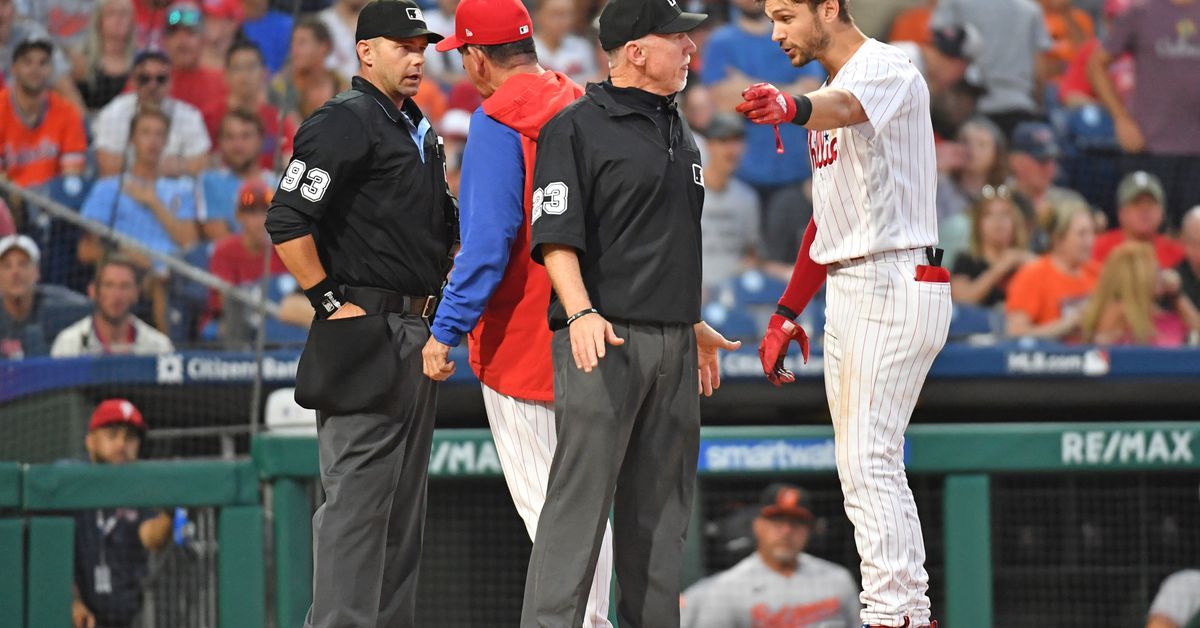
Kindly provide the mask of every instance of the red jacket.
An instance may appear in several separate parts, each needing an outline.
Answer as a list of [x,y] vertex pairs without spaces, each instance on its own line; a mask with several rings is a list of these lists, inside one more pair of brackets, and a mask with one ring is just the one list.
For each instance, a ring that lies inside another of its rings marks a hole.
[[483,102],[483,113],[520,133],[524,159],[524,222],[513,243],[507,268],[476,327],[468,336],[471,367],[482,383],[504,395],[539,401],[553,401],[553,370],[551,356],[551,334],[547,320],[551,284],[545,269],[532,261],[529,254],[532,183],[538,135],[542,126],[561,110],[582,95],[583,90],[564,74],[547,71],[542,74],[519,74],[510,78],[490,97]]

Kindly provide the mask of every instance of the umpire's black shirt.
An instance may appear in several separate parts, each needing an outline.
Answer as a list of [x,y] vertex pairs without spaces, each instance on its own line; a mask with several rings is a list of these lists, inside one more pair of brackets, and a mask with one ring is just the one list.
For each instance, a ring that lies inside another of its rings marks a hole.
[[[410,98],[399,108],[375,86],[361,77],[354,77],[351,88],[334,97],[304,121],[295,135],[293,158],[285,170],[270,211],[299,212],[316,224],[313,233],[326,274],[343,285],[380,288],[416,296],[437,294],[448,270],[448,252],[456,230],[454,202],[447,191],[443,158],[438,138]],[[276,245],[291,238],[275,226],[286,221],[268,220],[268,228]],[[423,142],[419,150],[414,134]]]
[[[701,216],[704,194],[701,158],[690,129],[677,111],[672,98],[665,98],[637,89],[616,87],[609,82],[589,85],[584,96],[561,111],[540,131],[533,186],[532,259],[543,264],[541,244],[562,244],[577,248],[583,280],[592,304],[605,318],[637,322],[694,323],[700,320],[701,280]],[[561,329],[567,316],[556,294],[552,294],[549,311],[550,327]]]

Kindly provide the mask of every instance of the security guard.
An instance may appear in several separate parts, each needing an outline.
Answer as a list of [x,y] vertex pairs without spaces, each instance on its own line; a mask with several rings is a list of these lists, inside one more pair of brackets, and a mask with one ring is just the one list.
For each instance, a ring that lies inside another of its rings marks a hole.
[[692,505],[700,427],[697,381],[706,395],[719,385],[717,350],[738,348],[700,320],[701,282],[701,211],[704,193],[700,155],[690,130],[675,108],[674,95],[683,88],[695,45],[687,34],[707,16],[682,12],[673,0],[611,0],[600,17],[600,40],[610,59],[611,80],[589,86],[584,96],[557,115],[541,130],[533,184],[532,257],[545,265],[555,291],[549,307],[558,441],[550,471],[547,497],[538,525],[529,566],[521,625],[525,628],[580,626],[608,514],[613,511],[614,562],[620,594],[617,606],[618,625],[635,628],[678,626],[682,549]]
[[356,31],[360,72],[349,90],[337,95],[309,117],[296,133],[294,157],[285,170],[266,223],[280,256],[312,302],[317,313],[297,372],[296,399],[301,405],[318,410],[319,461],[326,500],[314,516],[314,595],[306,627],[415,626],[415,606],[437,385],[423,375],[420,350],[429,336],[427,319],[434,311],[457,231],[455,203],[446,186],[441,143],[412,99],[421,83],[425,46],[443,38],[429,31],[418,6],[409,0],[376,0],[361,10]]

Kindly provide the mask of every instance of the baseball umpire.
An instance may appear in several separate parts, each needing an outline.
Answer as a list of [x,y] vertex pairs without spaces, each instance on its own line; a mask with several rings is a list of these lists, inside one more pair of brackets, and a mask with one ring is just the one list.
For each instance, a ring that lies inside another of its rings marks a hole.
[[600,40],[610,59],[611,80],[589,86],[584,96],[554,117],[541,131],[534,175],[531,246],[533,259],[545,265],[554,289],[550,307],[557,443],[528,571],[521,626],[526,627],[580,627],[610,508],[613,512],[614,563],[619,589],[616,618],[622,628],[679,626],[679,591],[683,544],[691,510],[700,427],[697,372],[705,395],[719,385],[717,350],[738,348],[700,320],[701,276],[700,216],[704,193],[700,156],[690,129],[675,108],[674,95],[683,88],[695,45],[687,34],[707,17],[684,12],[671,1],[611,0],[600,17]]
[[[534,537],[545,496],[555,444],[551,334],[545,318],[552,287],[547,272],[529,257],[534,161],[541,127],[584,92],[564,74],[543,69],[538,63],[530,16],[520,0],[462,0],[455,11],[455,33],[437,45],[438,51],[461,50],[465,72],[485,99],[473,115],[463,157],[460,198],[462,245],[433,323],[431,336],[423,351],[426,375],[439,381],[449,378],[457,366],[448,360],[449,349],[468,337],[471,367],[480,380],[488,420],[509,491],[530,536]],[[609,610],[612,564],[611,532],[606,530],[591,585],[582,628],[610,628]]]
[[412,99],[421,83],[425,46],[443,39],[428,29],[419,8],[409,0],[376,0],[361,10],[356,31],[360,72],[348,90],[334,97],[306,120],[296,134],[294,152],[268,214],[267,227],[280,256],[312,302],[317,313],[297,372],[296,397],[299,404],[318,410],[319,469],[327,499],[314,516],[314,596],[306,627],[413,626],[437,385],[423,375],[420,351],[429,335],[427,318],[433,313],[457,232],[457,210],[446,184],[441,143]]

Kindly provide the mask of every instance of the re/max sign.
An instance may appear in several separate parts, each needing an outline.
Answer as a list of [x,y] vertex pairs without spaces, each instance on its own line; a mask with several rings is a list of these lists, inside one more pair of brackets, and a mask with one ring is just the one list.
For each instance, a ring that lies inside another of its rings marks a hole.
[[1195,459],[1192,444],[1196,431],[1185,430],[1125,430],[1067,431],[1062,434],[1061,459],[1064,465],[1091,465],[1141,463],[1176,464],[1192,463]]

